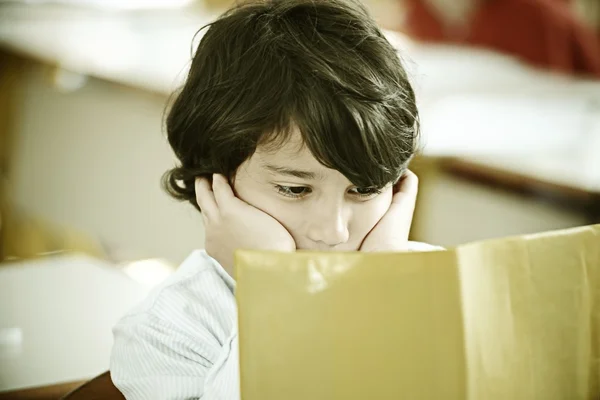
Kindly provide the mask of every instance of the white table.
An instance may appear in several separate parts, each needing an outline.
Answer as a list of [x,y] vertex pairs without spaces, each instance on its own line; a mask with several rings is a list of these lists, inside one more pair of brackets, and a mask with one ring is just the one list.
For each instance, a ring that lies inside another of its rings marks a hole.
[[199,28],[216,18],[217,14],[201,7],[161,10],[144,10],[113,12],[99,9],[47,4],[34,6],[17,4],[0,7],[0,45],[25,56],[71,71],[167,95],[173,91],[183,80],[192,52],[192,39]]
[[112,339],[112,328],[121,316],[146,296],[148,290],[111,264],[81,255],[64,255],[23,262],[0,265],[0,392],[59,383],[86,380],[108,370]]

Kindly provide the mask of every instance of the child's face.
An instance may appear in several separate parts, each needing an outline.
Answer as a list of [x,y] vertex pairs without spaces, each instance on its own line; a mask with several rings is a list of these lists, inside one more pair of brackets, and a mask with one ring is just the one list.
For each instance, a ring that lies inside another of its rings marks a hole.
[[363,240],[390,207],[393,192],[391,184],[378,194],[364,188],[357,188],[340,172],[325,167],[317,161],[308,149],[302,145],[300,134],[296,133],[282,148],[270,152],[260,146],[253,156],[240,166],[236,174],[234,188],[237,196],[244,201],[270,215],[281,223],[290,233],[295,241],[298,250],[326,250],[351,251],[358,250]]

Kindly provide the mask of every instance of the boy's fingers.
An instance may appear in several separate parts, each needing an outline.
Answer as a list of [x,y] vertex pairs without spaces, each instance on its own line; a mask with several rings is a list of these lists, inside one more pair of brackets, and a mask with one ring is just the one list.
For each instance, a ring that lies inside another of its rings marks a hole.
[[231,187],[229,183],[226,178],[222,175],[218,174],[213,174],[213,187],[214,197],[216,201],[217,206],[221,209],[226,207],[231,204],[232,199],[235,199],[235,196]]
[[207,215],[203,212],[199,213],[201,214],[203,221],[204,227],[207,227],[208,225],[208,219]]
[[395,191],[392,202],[394,203],[407,201],[407,197],[415,200],[418,192],[418,187],[419,181],[417,176],[411,171],[407,170],[401,180],[396,184]]
[[212,218],[216,217],[218,214],[218,209],[214,194],[208,179],[204,178],[196,178],[195,183],[195,187],[196,199],[197,203],[201,210],[203,217]]
[[402,179],[397,185],[397,190],[393,197],[391,206],[389,212],[394,215],[393,218],[397,226],[402,226],[404,230],[402,236],[408,239],[412,222],[414,212],[416,204],[416,200],[418,192],[418,178],[412,171],[407,170]]

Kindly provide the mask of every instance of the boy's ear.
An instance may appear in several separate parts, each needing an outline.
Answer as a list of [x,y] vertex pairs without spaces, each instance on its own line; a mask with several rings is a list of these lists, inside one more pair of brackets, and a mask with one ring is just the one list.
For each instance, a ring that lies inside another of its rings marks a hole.
[[406,173],[408,170],[408,168],[404,168],[401,173],[399,177],[396,180],[393,185],[393,192],[394,194],[398,192],[399,191],[402,184],[403,178],[405,177]]
[[235,196],[238,197],[235,187],[235,180],[236,176],[235,172],[229,176],[228,177],[228,181],[231,188]]
[[401,179],[399,179],[394,183],[393,188],[393,194],[395,194],[399,192],[401,185]]
[[403,168],[397,179],[394,182],[394,186],[401,182],[406,173],[407,169],[408,168]]

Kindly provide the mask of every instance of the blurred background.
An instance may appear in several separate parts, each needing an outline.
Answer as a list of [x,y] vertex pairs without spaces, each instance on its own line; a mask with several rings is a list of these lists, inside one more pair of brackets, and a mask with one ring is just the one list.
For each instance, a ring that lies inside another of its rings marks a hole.
[[[173,270],[194,249],[203,247],[202,219],[190,205],[175,202],[162,191],[159,177],[176,163],[164,137],[163,122],[169,97],[185,76],[199,28],[212,20],[234,2],[225,0],[0,0],[0,265],[0,398],[53,398],[108,368],[112,324]],[[412,233],[413,239],[450,247],[470,241],[600,223],[600,0],[364,0],[406,64],[416,88],[422,119],[422,151],[413,167],[421,178],[421,190]]]

